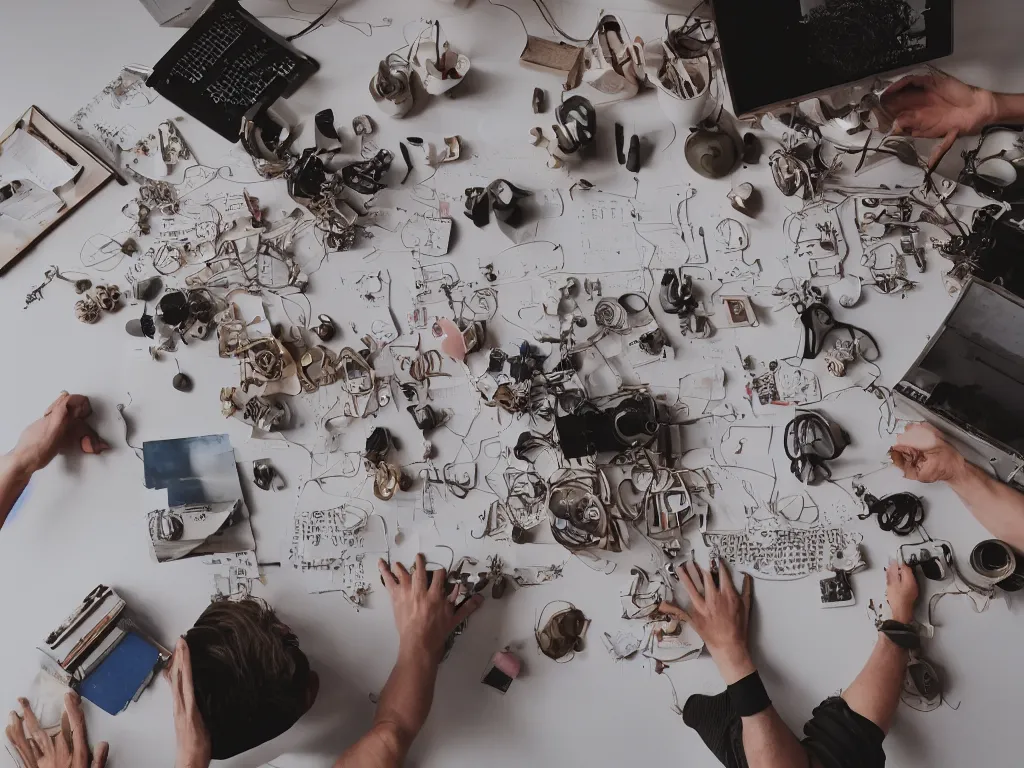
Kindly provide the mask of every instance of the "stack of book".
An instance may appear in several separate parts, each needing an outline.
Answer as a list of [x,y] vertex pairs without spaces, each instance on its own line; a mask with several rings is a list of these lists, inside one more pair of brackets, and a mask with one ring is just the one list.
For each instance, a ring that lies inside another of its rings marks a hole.
[[137,699],[152,680],[160,666],[170,658],[170,654],[141,631],[126,612],[126,602],[109,587],[100,584],[82,602],[46,639],[41,649],[50,662],[43,667],[61,682],[78,691],[80,695],[110,714],[116,715]]

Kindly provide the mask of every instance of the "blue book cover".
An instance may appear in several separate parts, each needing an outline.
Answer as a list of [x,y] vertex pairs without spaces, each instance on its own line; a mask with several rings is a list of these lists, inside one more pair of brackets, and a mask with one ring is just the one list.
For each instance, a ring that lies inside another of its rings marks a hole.
[[148,680],[161,657],[156,647],[136,633],[130,631],[98,667],[83,680],[78,690],[81,696],[114,716],[124,710]]

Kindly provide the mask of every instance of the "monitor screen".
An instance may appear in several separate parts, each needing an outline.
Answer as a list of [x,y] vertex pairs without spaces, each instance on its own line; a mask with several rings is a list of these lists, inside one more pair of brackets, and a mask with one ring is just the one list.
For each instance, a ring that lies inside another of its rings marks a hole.
[[1018,299],[978,281],[972,281],[965,289],[955,308],[935,336],[929,348],[903,379],[925,396],[926,407],[974,433],[989,437],[1018,452],[1024,451],[1024,304]]
[[879,74],[949,55],[952,51],[952,0],[749,0],[712,0],[725,70],[736,114],[745,114]]

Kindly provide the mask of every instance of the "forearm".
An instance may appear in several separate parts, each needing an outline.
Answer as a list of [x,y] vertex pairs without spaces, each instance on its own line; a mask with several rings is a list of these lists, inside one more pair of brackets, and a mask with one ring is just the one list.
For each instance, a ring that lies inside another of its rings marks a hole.
[[439,663],[431,654],[422,649],[400,647],[398,659],[381,695],[374,723],[393,723],[409,745],[422,728],[431,709]]
[[[808,756],[801,744],[772,706],[758,714],[742,718],[742,736],[744,751],[750,768],[803,768],[808,765]],[[723,655],[718,664],[719,669],[727,685],[731,685],[756,671],[756,667],[744,648]]]
[[[900,700],[909,653],[895,644],[884,635],[879,634],[871,655],[861,672],[849,687],[841,695],[851,709],[874,723],[887,735]],[[909,615],[896,618],[900,622],[909,623],[913,617]]]
[[371,730],[339,758],[334,768],[400,768],[412,744],[425,722],[431,707],[439,663],[428,653],[421,649],[400,648],[398,659],[381,694]]
[[1024,94],[1018,94],[996,93],[994,94],[996,113],[996,118],[994,122],[998,123],[1019,124],[1024,124]]
[[949,484],[979,522],[994,536],[1004,541],[1017,550],[1024,550],[1024,494],[999,481],[976,466],[965,461],[961,469]]
[[32,471],[29,465],[15,451],[0,457],[0,528],[4,525],[10,512],[26,487],[32,475]]

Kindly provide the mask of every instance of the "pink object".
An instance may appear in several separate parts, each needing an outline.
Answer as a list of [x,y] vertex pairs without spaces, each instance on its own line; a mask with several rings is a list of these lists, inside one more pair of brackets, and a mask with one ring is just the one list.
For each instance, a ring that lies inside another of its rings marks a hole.
[[435,337],[441,338],[441,351],[447,356],[459,362],[464,361],[467,353],[467,348],[462,332],[452,320],[445,318],[437,318],[434,324],[433,331]]
[[492,659],[493,666],[506,675],[511,678],[516,678],[521,670],[522,663],[520,659],[510,651],[505,650],[495,653]]

